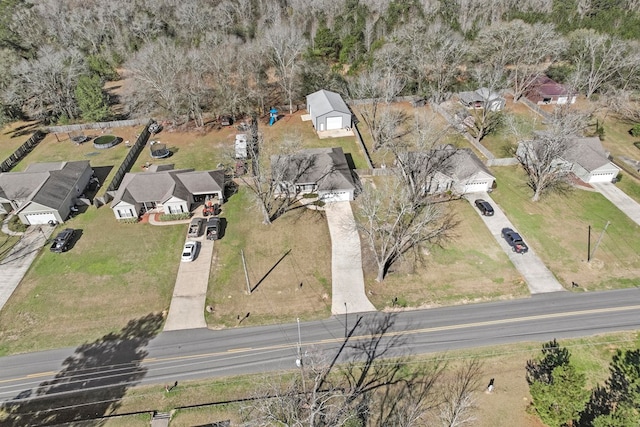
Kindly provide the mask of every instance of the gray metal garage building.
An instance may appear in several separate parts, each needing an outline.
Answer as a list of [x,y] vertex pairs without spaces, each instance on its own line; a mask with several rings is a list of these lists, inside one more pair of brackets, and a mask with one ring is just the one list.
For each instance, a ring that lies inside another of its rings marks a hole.
[[325,90],[320,90],[307,96],[307,110],[311,118],[314,128],[319,132],[328,130],[349,129],[352,127],[352,116],[351,112],[341,96],[337,93]]

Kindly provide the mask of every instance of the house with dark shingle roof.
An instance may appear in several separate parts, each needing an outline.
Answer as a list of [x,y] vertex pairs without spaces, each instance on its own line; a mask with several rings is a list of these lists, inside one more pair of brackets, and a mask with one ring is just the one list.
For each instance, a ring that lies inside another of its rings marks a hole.
[[353,201],[355,196],[356,185],[342,147],[322,148],[306,149],[292,155],[275,155],[271,157],[271,168],[279,170],[272,175],[278,177],[279,194],[299,195],[317,193],[319,199],[326,202],[343,201]]
[[217,199],[219,203],[223,203],[225,179],[223,169],[208,171],[196,171],[192,169],[184,169],[174,170],[172,165],[157,166],[153,165],[147,172],[125,174],[124,178],[111,203],[111,207],[117,219],[136,218],[145,212],[154,209],[160,209],[167,214],[176,214],[190,212],[194,204],[211,198]]
[[17,215],[22,223],[27,225],[46,224],[52,221],[59,223],[64,222],[69,215],[71,210],[86,188],[93,174],[89,161],[71,161],[67,162],[52,162],[31,164],[22,172],[9,172],[0,174],[0,213],[13,213]]
[[320,90],[306,96],[307,111],[311,118],[313,126],[317,132],[321,132],[330,130],[349,129],[352,127],[352,114],[349,108],[342,98],[340,94],[325,90]]

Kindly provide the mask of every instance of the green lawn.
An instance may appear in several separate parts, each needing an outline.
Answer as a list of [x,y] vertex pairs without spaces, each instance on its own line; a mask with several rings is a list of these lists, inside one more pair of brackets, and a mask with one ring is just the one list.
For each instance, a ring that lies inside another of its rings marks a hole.
[[459,224],[454,231],[455,237],[441,247],[432,247],[428,253],[423,253],[423,261],[416,264],[411,262],[399,263],[392,267],[392,271],[381,284],[375,281],[375,266],[372,261],[365,262],[366,284],[370,299],[379,310],[391,306],[391,301],[397,296],[400,306],[421,307],[456,304],[501,299],[524,297],[530,295],[527,286],[504,252],[493,238],[475,210],[465,199],[449,202],[447,208],[454,211]]
[[63,225],[82,231],[69,252],[57,254],[44,250],[39,254],[22,282],[0,313],[0,355],[68,346],[95,339],[123,327],[129,320],[168,309],[179,264],[180,249],[184,240],[185,226],[156,227],[145,224],[121,224],[116,221],[109,207],[98,209],[91,207],[87,212],[77,216]]
[[[594,290],[636,286],[640,286],[640,259],[637,254],[640,253],[640,228],[599,193],[581,190],[575,190],[566,195],[552,194],[535,203],[530,201],[531,191],[526,187],[524,174],[519,167],[497,167],[492,169],[498,184],[491,197],[497,202],[525,239],[562,283],[567,284],[573,281],[579,283],[582,289]],[[608,220],[610,223],[590,263],[587,262],[588,225],[592,227],[591,235],[592,251]]]

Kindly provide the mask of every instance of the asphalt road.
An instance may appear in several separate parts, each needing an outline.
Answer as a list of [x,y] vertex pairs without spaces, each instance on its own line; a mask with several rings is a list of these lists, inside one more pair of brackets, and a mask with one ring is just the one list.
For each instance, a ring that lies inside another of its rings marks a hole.
[[[36,396],[48,396],[113,387],[127,387],[139,384],[164,384],[190,379],[228,376],[249,373],[295,369],[298,341],[298,323],[260,327],[250,327],[216,331],[204,329],[164,332],[150,342],[146,347],[136,348],[123,344],[101,346],[97,352],[83,347],[81,352],[69,348],[0,358],[0,402],[28,400]],[[632,289],[578,294],[566,292],[540,294],[526,299],[397,313],[386,335],[387,339],[399,339],[405,342],[395,350],[419,355],[468,348],[489,347],[501,344],[529,341],[537,342],[626,330],[640,330],[640,289]],[[379,313],[364,314],[358,323],[359,314],[348,314],[320,321],[299,323],[301,354],[323,350],[332,358],[344,341],[345,327],[352,332],[349,344],[355,344],[365,339],[383,315]],[[112,348],[116,354],[109,354]]]

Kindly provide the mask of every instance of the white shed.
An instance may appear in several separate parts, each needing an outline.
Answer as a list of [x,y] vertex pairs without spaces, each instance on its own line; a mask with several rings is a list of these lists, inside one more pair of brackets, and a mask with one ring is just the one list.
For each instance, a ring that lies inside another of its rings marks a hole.
[[340,95],[337,93],[325,90],[320,90],[307,96],[307,110],[311,118],[314,128],[319,132],[328,130],[349,129],[352,127],[352,115],[350,110]]

